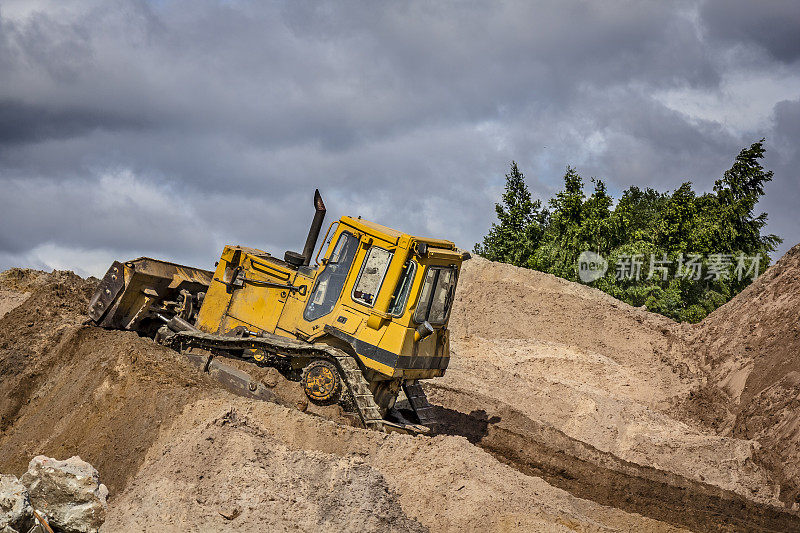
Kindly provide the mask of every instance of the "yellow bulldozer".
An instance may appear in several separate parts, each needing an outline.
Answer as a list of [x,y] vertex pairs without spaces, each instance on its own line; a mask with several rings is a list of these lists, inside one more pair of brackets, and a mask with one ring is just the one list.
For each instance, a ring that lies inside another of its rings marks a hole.
[[[419,380],[443,376],[449,361],[448,321],[461,265],[469,256],[450,241],[412,236],[366,220],[346,216],[332,223],[314,255],[326,210],[318,189],[314,196],[315,215],[302,253],[287,251],[282,260],[258,249],[226,245],[213,272],[148,258],[112,263],[89,304],[89,316],[97,326],[136,331],[185,354],[197,350],[206,354],[205,371],[215,355],[277,368],[288,380],[299,381],[310,401],[321,405],[340,404],[366,427],[384,431],[427,432],[435,422]],[[402,389],[410,407],[402,412],[394,407]]]

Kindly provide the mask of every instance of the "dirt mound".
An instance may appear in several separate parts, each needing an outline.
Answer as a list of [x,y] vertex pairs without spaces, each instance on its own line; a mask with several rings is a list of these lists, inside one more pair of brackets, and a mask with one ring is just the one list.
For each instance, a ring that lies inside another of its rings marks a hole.
[[5,400],[0,407],[0,472],[22,473],[31,457],[41,454],[56,457],[79,455],[98,467],[107,486],[114,492],[120,490],[137,469],[145,452],[156,436],[152,428],[204,394],[210,381],[193,370],[180,355],[129,332],[106,331],[81,324],[87,319],[84,313],[95,284],[68,272],[55,272],[39,282],[25,301],[0,319],[0,394]]
[[[96,284],[69,273],[58,272],[42,277],[24,300],[0,320],[0,394],[11,400],[2,404],[3,427],[0,433],[0,472],[21,473],[31,457],[40,453],[61,458],[79,454],[97,467],[111,492],[109,530],[183,529],[262,527],[263,522],[284,529],[420,529],[419,524],[437,530],[487,529],[497,526],[543,531],[578,529],[590,531],[629,530],[672,530],[666,524],[577,498],[541,480],[511,469],[463,438],[449,435],[433,439],[381,434],[343,425],[299,411],[307,407],[269,371],[257,376],[276,391],[282,404],[298,406],[298,410],[232,396],[188,364],[183,356],[129,332],[107,331],[84,325],[84,310]],[[336,413],[319,413],[338,419]]]
[[49,278],[49,274],[43,271],[23,268],[10,268],[12,269],[0,272],[0,288],[10,291],[14,291],[22,293],[30,293],[33,288],[46,282]]
[[[542,478],[551,484],[569,491],[572,495],[696,531],[739,530],[757,531],[796,530],[800,527],[800,519],[777,506],[758,502],[759,498],[747,497],[722,488],[717,484],[698,481],[671,473],[671,469],[660,465],[648,466],[623,460],[613,454],[599,450],[548,425],[535,421],[509,406],[479,394],[450,390],[437,386],[430,397],[436,405],[458,405],[471,410],[469,414],[438,406],[434,408],[438,419],[443,421],[443,432],[464,436],[502,461],[520,472]],[[720,468],[746,475],[748,466],[720,464]],[[690,448],[683,451],[683,456],[690,456],[697,451]],[[703,461],[701,457],[697,462],[702,468]]]
[[[105,529],[109,531],[132,530],[183,530],[190,524],[217,531],[240,531],[244,528],[274,531],[348,530],[389,531],[400,530],[414,532],[426,530],[419,523],[408,518],[381,473],[358,457],[338,457],[316,451],[294,449],[265,431],[259,423],[239,414],[235,408],[229,406],[218,417],[208,420],[196,420],[187,428],[179,422],[160,439],[132,486],[115,505]],[[194,410],[214,411],[198,405]]]
[[35,367],[41,362],[42,354],[57,343],[66,328],[78,325],[83,319],[83,309],[93,288],[92,284],[71,273],[55,272],[31,294],[23,291],[31,286],[28,282],[23,287],[19,285],[21,269],[2,273],[3,289],[13,294],[2,299],[9,311],[0,319],[0,393],[6,399],[0,407],[0,432],[8,427],[19,409],[28,399],[34,381],[41,377],[41,370],[37,371]]
[[715,427],[718,431],[738,438],[757,439],[764,448],[757,458],[772,471],[783,487],[782,498],[785,502],[800,503],[800,391],[797,386],[800,381],[800,252],[798,244],[739,295],[711,314],[691,331],[686,339],[694,349],[697,359],[709,376],[708,385],[687,402],[696,418]]
[[[157,436],[155,429],[178,415],[184,406],[221,388],[218,382],[199,372],[181,355],[132,332],[103,330],[86,324],[85,310],[97,284],[69,272],[40,273],[13,269],[0,279],[14,280],[12,293],[16,306],[0,319],[0,395],[4,400],[0,405],[0,472],[23,473],[31,457],[41,454],[56,457],[79,455],[97,467],[113,496],[121,492],[142,463],[144,455]],[[345,421],[338,406],[324,407],[309,406],[301,390],[281,378],[272,369],[256,370],[253,375],[274,390],[280,403]]]
[[692,363],[680,338],[682,326],[660,316],[624,304],[599,291],[543,273],[495,263],[478,258],[465,264],[453,309],[450,369],[444,379],[428,382],[429,390],[449,389],[460,394],[439,393],[441,406],[467,414],[475,405],[464,405],[460,399],[479,394],[494,401],[494,407],[485,407],[487,418],[502,418],[501,410],[510,408],[537,422],[557,429],[569,437],[634,464],[652,466],[701,483],[711,484],[763,503],[777,503],[777,489],[768,472],[752,462],[759,446],[755,441],[725,437],[687,425],[669,414],[669,409],[703,383],[698,364]]
[[30,295],[30,291],[43,279],[44,272],[35,270],[14,268],[0,273],[0,318],[13,309],[18,306]]
[[[723,435],[679,420],[728,400],[707,384],[708,363],[694,357],[687,339],[701,331],[623,304],[596,290],[544,274],[478,259],[466,263],[453,307],[450,368],[445,377],[425,385],[444,426],[434,438],[379,433],[351,427],[339,408],[309,406],[297,384],[286,381],[275,372],[236,364],[271,391],[276,404],[233,396],[181,355],[130,332],[108,331],[85,325],[84,311],[96,283],[62,271],[49,274],[18,271],[0,278],[8,311],[0,320],[0,394],[9,400],[0,404],[0,472],[21,473],[33,455],[80,456],[95,465],[111,491],[108,530],[234,530],[267,528],[273,530],[488,530],[495,529],[612,531],[695,529],[797,529],[799,517],[778,507],[778,490],[762,456],[775,453],[739,430]],[[777,382],[750,396],[748,406],[780,403],[791,411],[796,375],[788,371]],[[775,426],[765,407],[756,412],[737,410],[746,428]]]
[[189,406],[162,434],[130,488],[111,508],[106,529],[169,531],[195,528],[217,530],[319,530],[398,531],[404,530],[459,531],[521,530],[530,531],[675,531],[666,524],[586,501],[505,465],[461,437],[443,436],[433,438],[386,434],[344,426],[268,403],[229,397],[199,401]]

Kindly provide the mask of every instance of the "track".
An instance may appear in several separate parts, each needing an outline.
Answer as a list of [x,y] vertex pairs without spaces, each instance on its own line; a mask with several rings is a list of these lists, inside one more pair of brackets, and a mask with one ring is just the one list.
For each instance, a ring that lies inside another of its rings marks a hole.
[[232,352],[256,349],[262,350],[268,356],[260,362],[252,358],[233,358],[246,360],[266,366],[279,366],[287,364],[290,356],[326,359],[336,364],[346,385],[349,395],[364,426],[379,431],[400,431],[415,432],[413,427],[384,420],[377,405],[367,382],[355,358],[340,350],[326,345],[314,344],[263,333],[261,337],[229,337],[193,331],[174,333],[163,327],[160,333],[160,342],[181,352],[191,348],[198,348],[226,355]]

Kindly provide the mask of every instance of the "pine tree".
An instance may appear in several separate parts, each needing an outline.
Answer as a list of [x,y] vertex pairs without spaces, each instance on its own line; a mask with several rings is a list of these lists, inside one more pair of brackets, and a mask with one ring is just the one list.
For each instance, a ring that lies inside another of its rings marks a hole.
[[520,172],[516,163],[512,161],[510,173],[506,175],[505,191],[502,198],[502,202],[495,205],[498,223],[494,223],[481,244],[475,244],[474,251],[490,260],[508,263],[520,266],[527,266],[529,258],[539,243],[548,217],[547,211],[542,209],[540,200],[533,201],[524,180],[524,175]]
[[[755,214],[755,208],[773,174],[761,166],[764,139],[740,151],[731,168],[715,183],[713,191],[697,195],[688,181],[670,194],[632,187],[625,191],[616,207],[603,181],[594,179],[594,192],[586,199],[583,181],[575,169],[568,166],[564,178],[564,188],[550,200],[551,211],[543,210],[539,201],[533,202],[516,163],[512,163],[502,204],[496,204],[498,221],[474,251],[490,259],[525,266],[577,281],[577,260],[582,251],[596,251],[608,260],[610,268],[603,277],[592,282],[594,286],[632,305],[641,306],[678,320],[696,322],[743,290],[752,279],[730,276],[733,264],[727,263],[729,275],[713,277],[678,275],[678,267],[691,259],[707,275],[712,258],[760,257],[761,273],[768,266],[770,253],[781,240],[774,235],[761,235],[768,217],[765,213]],[[617,275],[615,266],[624,259],[630,264],[638,257],[640,275],[636,277]]]
[[655,224],[655,244],[668,252],[686,253],[684,252],[708,253],[697,239],[698,225],[698,214],[696,196],[691,186],[691,182],[684,182],[669,198],[663,206],[659,217]]
[[767,213],[762,213],[756,216],[753,212],[756,204],[764,193],[764,184],[772,180],[773,172],[764,170],[759,160],[764,157],[763,138],[758,142],[754,143],[748,148],[741,150],[732,167],[724,173],[723,177],[715,182],[714,189],[720,203],[722,219],[729,227],[732,234],[731,249],[737,251],[742,251],[746,253],[771,252],[783,240],[772,234],[762,236],[760,231],[766,225]]
[[584,198],[582,178],[577,173],[574,168],[568,166],[564,176],[564,189],[556,194],[550,201],[551,212],[549,222],[543,237],[541,246],[533,253],[528,265],[529,267],[548,272],[569,279],[576,279],[575,262],[580,252],[580,229]]
[[592,178],[591,180],[595,185],[595,189],[592,195],[582,204],[580,228],[578,238],[582,249],[595,251],[603,254],[608,252],[615,242],[614,235],[613,220],[611,216],[611,207],[614,200],[608,195],[605,183],[601,179]]

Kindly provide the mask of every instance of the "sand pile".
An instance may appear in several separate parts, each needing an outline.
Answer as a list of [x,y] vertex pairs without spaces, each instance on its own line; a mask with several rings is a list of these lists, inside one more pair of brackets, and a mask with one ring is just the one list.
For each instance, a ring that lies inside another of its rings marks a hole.
[[[282,402],[298,406],[298,410],[232,396],[188,364],[181,355],[130,332],[108,331],[84,325],[86,304],[96,284],[67,272],[55,272],[23,285],[18,279],[1,287],[17,294],[3,300],[10,309],[0,320],[0,365],[3,425],[0,434],[0,472],[22,474],[30,458],[40,453],[61,458],[79,454],[98,468],[111,493],[108,530],[176,530],[213,528],[234,530],[271,524],[275,529],[408,530],[456,530],[478,524],[487,529],[497,524],[549,532],[569,525],[590,531],[650,529],[669,530],[668,525],[577,498],[539,479],[512,470],[461,437],[416,438],[396,435],[388,436],[335,423],[310,414],[295,394],[281,395]],[[266,372],[262,379],[281,389]]]
[[686,329],[660,316],[627,306],[595,290],[532,271],[476,259],[466,264],[453,309],[451,366],[446,377],[425,385],[443,425],[437,437],[386,435],[349,426],[337,407],[310,408],[298,387],[267,370],[252,374],[275,393],[280,405],[235,397],[189,364],[183,356],[130,332],[107,331],[84,325],[86,305],[96,283],[62,271],[49,274],[19,271],[0,276],[0,396],[0,472],[21,474],[30,458],[40,453],[61,459],[77,454],[93,464],[110,490],[108,531],[129,530],[401,530],[667,531],[679,526],[701,531],[722,528],[785,530],[800,527],[798,517],[774,507],[778,495],[773,474],[758,463],[764,451],[749,435],[722,435],[680,421],[689,397],[704,389],[706,368],[684,341]]
[[721,432],[738,438],[758,440],[763,447],[757,459],[772,471],[783,486],[782,499],[790,503],[800,503],[800,378],[800,245],[794,247],[744,291],[710,315],[693,329],[687,337],[697,359],[709,376],[708,387],[703,388],[687,402],[691,415]]
[[30,291],[40,282],[44,280],[44,272],[27,269],[14,268],[0,273],[0,318],[8,312],[18,306],[30,295]]
[[55,272],[39,280],[29,296],[0,319],[0,443],[0,472],[21,474],[32,457],[41,454],[62,459],[77,454],[91,463],[102,473],[104,482],[112,492],[119,491],[138,468],[144,453],[156,437],[152,429],[187,403],[203,396],[208,388],[207,380],[192,369],[180,355],[129,332],[113,332],[82,325],[86,318],[85,309],[96,284],[68,272]]
[[[453,355],[448,373],[443,379],[430,382],[433,396],[446,406],[459,405],[456,395],[480,394],[495,401],[500,408],[509,407],[539,423],[553,427],[569,437],[633,463],[655,467],[699,482],[711,484],[761,502],[777,503],[778,489],[768,472],[754,463],[753,456],[760,446],[754,441],[724,437],[692,427],[667,414],[670,407],[702,383],[697,363],[693,365],[679,336],[681,326],[663,317],[627,305],[595,289],[535,271],[490,262],[479,258],[465,264],[459,284],[451,322]],[[488,418],[498,414],[487,408]]]
[[671,526],[574,497],[536,477],[528,476],[504,465],[463,438],[444,436],[433,438],[384,434],[340,425],[270,403],[248,401],[241,398],[225,397],[192,403],[162,434],[148,454],[145,464],[124,494],[112,504],[106,530],[182,531],[186,525],[218,531],[238,531],[252,529],[275,531],[348,530],[357,531],[489,531],[493,530],[558,531],[672,531]]

